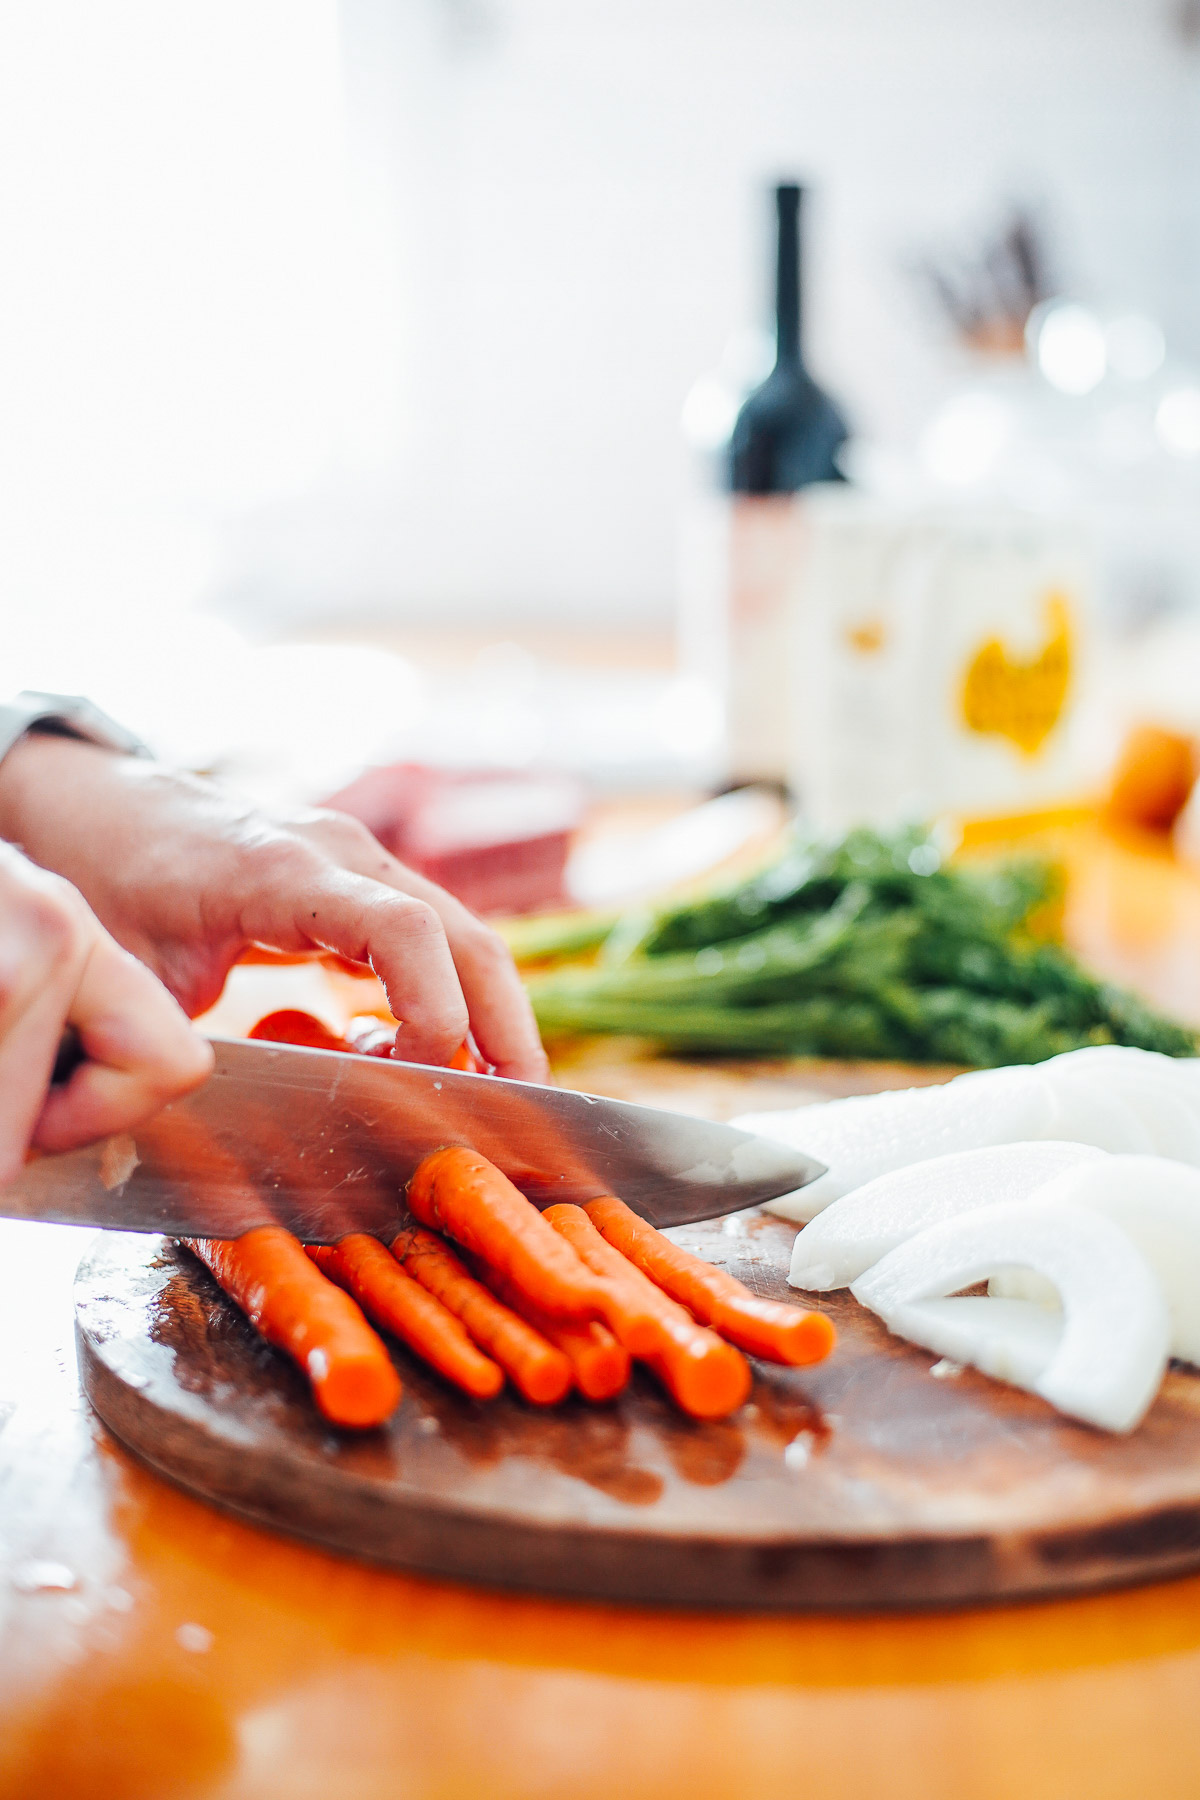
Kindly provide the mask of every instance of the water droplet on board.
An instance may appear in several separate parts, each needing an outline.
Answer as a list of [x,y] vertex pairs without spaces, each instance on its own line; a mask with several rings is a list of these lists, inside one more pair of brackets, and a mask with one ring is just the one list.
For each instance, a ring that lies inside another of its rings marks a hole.
[[210,1650],[214,1641],[214,1635],[209,1629],[198,1623],[192,1622],[185,1622],[178,1627],[175,1633],[176,1640],[180,1647],[186,1651],[199,1654]]
[[57,1561],[36,1559],[30,1559],[16,1566],[11,1575],[11,1584],[19,1593],[30,1594],[45,1592],[70,1592],[77,1587],[77,1576],[69,1566]]
[[425,1416],[418,1421],[416,1430],[423,1435],[430,1435],[437,1434],[440,1429],[439,1421],[434,1416]]
[[783,1460],[786,1467],[792,1470],[800,1469],[806,1466],[811,1457],[812,1435],[809,1431],[801,1431],[786,1447],[783,1453]]

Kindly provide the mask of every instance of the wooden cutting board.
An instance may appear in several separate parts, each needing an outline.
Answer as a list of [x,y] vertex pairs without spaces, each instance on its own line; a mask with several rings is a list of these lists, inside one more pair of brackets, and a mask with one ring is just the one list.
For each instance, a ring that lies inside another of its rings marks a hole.
[[[841,1340],[831,1360],[809,1371],[758,1367],[751,1402],[731,1421],[698,1425],[681,1417],[646,1376],[613,1405],[594,1408],[576,1400],[544,1413],[506,1395],[485,1406],[461,1398],[397,1347],[405,1399],[387,1429],[364,1436],[337,1433],[322,1422],[295,1367],[261,1342],[197,1261],[161,1240],[109,1233],[81,1264],[76,1287],[77,1345],[85,1390],[102,1419],[144,1460],[188,1489],[247,1517],[358,1556],[468,1581],[619,1600],[736,1608],[867,1608],[932,1605],[1062,1593],[1177,1573],[1200,1565],[1200,1376],[1173,1369],[1144,1425],[1124,1440],[1066,1421],[1037,1399],[969,1372],[936,1376],[933,1357],[895,1339],[845,1295],[830,1297]],[[769,1296],[783,1298],[793,1227],[754,1213],[681,1231],[680,1240]]]

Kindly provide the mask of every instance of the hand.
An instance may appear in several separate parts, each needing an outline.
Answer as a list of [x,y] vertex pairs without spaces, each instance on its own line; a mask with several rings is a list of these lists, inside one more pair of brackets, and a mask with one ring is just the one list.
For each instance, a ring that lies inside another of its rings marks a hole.
[[[50,1151],[65,1150],[141,1124],[169,1100],[199,1084],[212,1068],[212,1050],[154,975],[114,942],[75,890],[63,879],[34,866],[12,846],[0,843],[0,1185],[16,1177],[31,1144]],[[61,1088],[49,1086],[61,1036],[66,1025],[75,1027],[87,1058]]]
[[396,1054],[408,1060],[444,1065],[471,1030],[484,1057],[501,1075],[544,1082],[549,1071],[528,1000],[504,942],[447,893],[391,858],[365,826],[341,814],[313,809],[271,818],[243,804],[214,784],[65,738],[31,733],[0,764],[0,835],[21,843],[34,860],[74,882],[112,936],[154,971],[193,1017],[216,1002],[232,963],[254,943],[287,952],[330,950],[375,969],[398,1021]]

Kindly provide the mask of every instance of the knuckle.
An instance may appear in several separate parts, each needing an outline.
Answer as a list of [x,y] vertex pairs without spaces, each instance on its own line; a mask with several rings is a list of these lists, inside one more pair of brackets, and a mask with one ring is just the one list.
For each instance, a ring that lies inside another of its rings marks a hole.
[[324,874],[327,865],[315,847],[288,833],[272,833],[254,846],[250,860],[240,872],[239,887],[245,888],[253,901],[275,901],[294,895],[306,895]]
[[351,854],[379,848],[378,841],[368,827],[355,816],[333,809],[314,809],[307,820],[307,830],[323,844],[342,854]]
[[53,893],[44,893],[32,899],[26,910],[25,920],[26,930],[33,946],[52,955],[65,954],[72,949],[79,933],[80,922],[66,897]]
[[439,940],[445,941],[444,927],[435,909],[427,902],[407,896],[397,896],[394,900],[389,897],[388,904],[396,909],[403,920],[408,937],[416,947],[425,947]]
[[475,924],[469,934],[467,940],[469,952],[473,959],[487,969],[499,972],[505,972],[514,966],[510,950],[500,934],[485,925]]
[[290,876],[300,871],[311,872],[320,864],[320,856],[308,842],[289,832],[273,832],[262,838],[256,849],[257,858],[261,866],[275,876]]
[[56,970],[80,955],[90,930],[99,929],[81,896],[63,878],[29,864],[14,853],[0,861],[0,1005],[19,1004]]

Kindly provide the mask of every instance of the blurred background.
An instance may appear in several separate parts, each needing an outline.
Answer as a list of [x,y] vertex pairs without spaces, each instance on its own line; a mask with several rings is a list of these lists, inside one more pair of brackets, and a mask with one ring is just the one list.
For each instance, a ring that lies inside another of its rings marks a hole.
[[[658,851],[684,872],[763,828],[783,789],[820,823],[1077,804],[1104,790],[1140,728],[1181,794],[1153,799],[1164,830],[1182,814],[1200,728],[1200,4],[1188,0],[520,0],[46,1],[0,14],[0,672],[6,685],[88,692],[171,757],[225,774],[262,798],[347,800],[427,866],[486,835],[563,843],[595,796],[694,797],[756,779],[753,802],[707,815],[709,837]],[[739,477],[730,456],[740,409],[776,359],[777,185],[800,184],[804,364],[840,420],[824,470]],[[617,857],[576,859],[567,892],[591,900],[631,884],[629,842]],[[562,894],[552,874],[489,896],[506,909]]]

